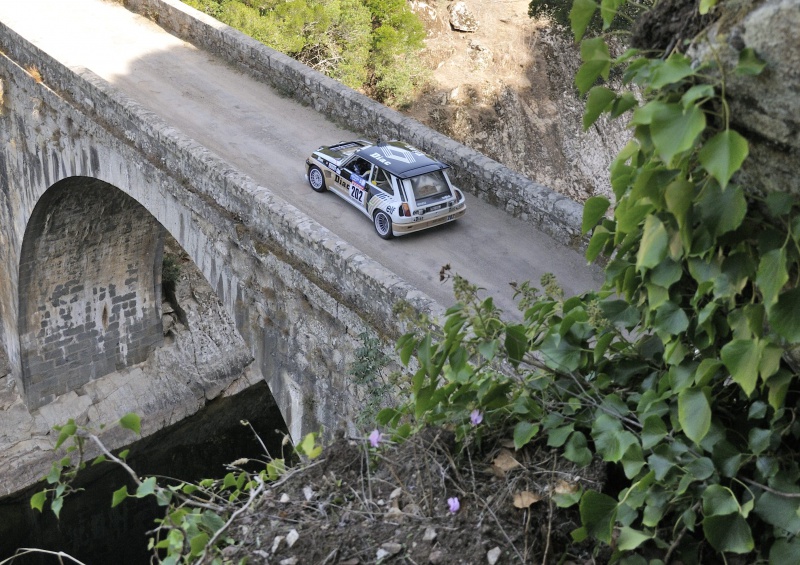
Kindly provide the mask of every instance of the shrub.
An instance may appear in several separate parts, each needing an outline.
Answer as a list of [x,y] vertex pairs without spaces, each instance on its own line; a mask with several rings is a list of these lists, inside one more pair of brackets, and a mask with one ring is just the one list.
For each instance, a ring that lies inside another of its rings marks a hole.
[[184,0],[187,4],[207,13],[250,36],[353,88],[364,90],[382,102],[401,104],[407,102],[415,88],[424,80],[425,74],[416,55],[423,46],[424,29],[420,21],[409,9],[404,0],[299,0],[255,2],[231,0]]

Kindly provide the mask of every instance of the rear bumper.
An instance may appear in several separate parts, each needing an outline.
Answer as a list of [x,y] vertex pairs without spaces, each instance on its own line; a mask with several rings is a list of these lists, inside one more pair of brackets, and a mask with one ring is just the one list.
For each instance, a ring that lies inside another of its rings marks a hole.
[[399,236],[419,231],[456,220],[465,215],[466,211],[466,206],[463,204],[432,218],[417,221],[413,221],[413,218],[402,218],[407,221],[402,222],[394,218],[392,227],[394,236]]

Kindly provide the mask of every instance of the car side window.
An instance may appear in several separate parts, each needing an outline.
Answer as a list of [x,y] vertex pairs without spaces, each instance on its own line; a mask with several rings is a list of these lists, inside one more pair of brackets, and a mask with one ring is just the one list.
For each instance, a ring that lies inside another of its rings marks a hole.
[[362,177],[366,178],[369,176],[371,165],[368,161],[360,158],[356,158],[356,159],[346,165],[345,169]]
[[377,187],[387,193],[393,195],[394,193],[389,176],[384,170],[378,167],[374,167],[371,182]]

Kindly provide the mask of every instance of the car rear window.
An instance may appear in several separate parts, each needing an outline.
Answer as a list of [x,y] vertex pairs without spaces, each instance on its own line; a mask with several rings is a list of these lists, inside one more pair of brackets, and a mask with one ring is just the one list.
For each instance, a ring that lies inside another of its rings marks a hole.
[[450,189],[444,172],[440,170],[403,180],[407,190],[410,189],[414,196],[415,201],[419,204],[423,204],[432,199],[437,199],[445,195],[450,195]]

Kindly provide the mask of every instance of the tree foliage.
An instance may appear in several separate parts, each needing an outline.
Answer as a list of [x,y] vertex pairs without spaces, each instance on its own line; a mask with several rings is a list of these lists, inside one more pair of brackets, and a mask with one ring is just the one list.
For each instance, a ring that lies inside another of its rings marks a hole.
[[[741,50],[739,63],[728,68],[718,62],[696,63],[678,52],[651,59],[634,50],[613,58],[602,36],[583,39],[576,87],[587,96],[585,127],[590,127],[601,114],[627,115],[634,137],[610,166],[615,205],[600,196],[586,202],[583,229],[591,234],[586,256],[591,260],[606,256],[605,282],[601,290],[563,299],[550,276],[542,281],[543,292],[527,284],[517,287],[524,321],[505,321],[490,299],[480,299],[477,288],[456,277],[457,305],[448,310],[443,327],[431,329],[427,321],[397,344],[403,362],[414,368],[411,378],[413,398],[406,406],[381,412],[381,423],[407,433],[420,425],[451,425],[464,446],[491,432],[512,435],[518,448],[533,441],[561,450],[566,458],[582,466],[597,458],[618,469],[624,484],[614,492],[587,492],[560,503],[579,506],[582,525],[572,533],[576,542],[591,537],[612,547],[615,561],[630,564],[715,561],[729,554],[748,554],[748,561],[800,562],[800,486],[797,369],[792,353],[800,340],[800,205],[787,193],[756,195],[735,182],[749,151],[746,137],[731,128],[724,84],[730,75],[756,75],[764,66],[750,49]],[[573,33],[580,40],[597,11],[608,29],[620,2],[575,0],[571,15]],[[640,94],[614,92],[602,83],[615,68]],[[471,427],[469,415],[478,409],[488,426]]]
[[424,79],[425,73],[417,56],[423,45],[424,29],[420,21],[409,9],[404,0],[297,0],[257,2],[250,0],[184,0],[187,4],[208,14],[273,48],[353,88],[363,89],[380,101],[400,105],[408,102],[416,86]]

